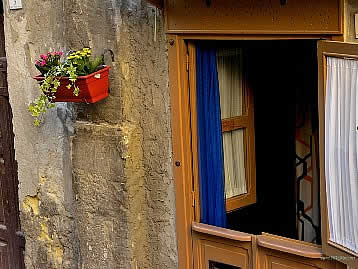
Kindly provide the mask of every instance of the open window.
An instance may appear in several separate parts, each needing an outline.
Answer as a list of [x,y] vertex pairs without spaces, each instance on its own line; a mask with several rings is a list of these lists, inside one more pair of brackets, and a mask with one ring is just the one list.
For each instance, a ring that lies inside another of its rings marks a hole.
[[[327,201],[320,202],[320,195],[325,190],[319,179],[324,163],[319,156],[319,145],[322,146],[322,136],[318,136],[318,122],[322,122],[322,111],[318,118],[318,69],[316,40],[287,40],[283,41],[208,41],[188,42],[186,67],[188,71],[191,146],[193,177],[193,205],[195,213],[193,218],[194,268],[250,268],[256,261],[264,268],[274,268],[340,268],[341,264],[323,255],[339,254],[332,252],[326,252],[327,246],[322,249],[320,245],[327,241],[325,216],[321,226],[321,216],[327,213]],[[350,260],[350,264],[355,264],[354,256],[346,256],[353,251],[338,246],[340,250],[347,251],[343,259]],[[326,53],[319,67],[326,67]],[[338,247],[336,243],[329,242],[329,247]],[[322,81],[328,78],[321,76]]]
[[[222,207],[218,202],[223,195],[227,214],[222,214],[227,220],[225,227],[238,231],[254,234],[266,232],[320,244],[319,195],[318,159],[317,155],[318,138],[317,71],[316,40],[306,41],[241,41],[203,42],[189,43],[189,71],[193,167],[195,202],[195,221],[210,224],[202,214],[211,208],[217,213]],[[218,89],[217,100],[209,100],[214,94],[206,96],[202,94],[202,87],[211,85],[201,85],[204,81],[212,83],[215,79]],[[208,55],[196,55],[201,46],[206,53],[212,52],[211,62],[203,62]],[[293,48],[301,49],[294,62],[290,57]],[[216,135],[215,128],[221,128],[221,135],[214,140],[210,140]],[[222,174],[213,175],[222,162]],[[219,118],[221,124],[211,125],[215,118]],[[205,151],[200,150],[200,141],[205,148],[213,147]],[[224,196],[220,190],[219,181],[224,187]],[[200,70],[212,65],[212,70]],[[208,140],[201,141],[203,135],[207,135]],[[202,172],[201,162],[207,162]],[[210,198],[215,196],[218,200],[213,202]],[[217,191],[210,193],[209,187]],[[214,106],[218,107],[215,111],[211,111]],[[206,131],[200,134],[200,129]],[[202,196],[202,192],[209,193]]]
[[322,231],[322,247],[324,253],[346,264],[358,267],[358,171],[358,105],[358,45],[338,42],[319,41],[318,45],[319,85],[320,153],[321,187]]

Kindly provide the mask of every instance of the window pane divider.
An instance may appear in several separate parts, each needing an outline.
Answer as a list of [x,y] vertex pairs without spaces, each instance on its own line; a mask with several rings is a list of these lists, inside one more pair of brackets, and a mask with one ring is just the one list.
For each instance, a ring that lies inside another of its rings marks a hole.
[[236,117],[229,118],[225,119],[222,119],[222,131],[224,132],[228,132],[233,131],[239,129],[247,128],[249,120],[249,117],[247,116],[238,116]]

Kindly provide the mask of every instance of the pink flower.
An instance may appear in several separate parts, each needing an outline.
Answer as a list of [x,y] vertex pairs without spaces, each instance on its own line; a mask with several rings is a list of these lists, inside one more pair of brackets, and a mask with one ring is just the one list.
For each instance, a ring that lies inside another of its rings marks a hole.
[[42,67],[46,65],[46,61],[44,60],[42,60],[40,65],[42,66]]
[[38,64],[40,63],[38,59],[35,63],[35,65],[40,65]]
[[47,55],[41,54],[40,57],[42,59],[44,59],[46,56]]
[[57,53],[59,54],[58,55],[61,57],[63,54],[63,52],[61,51]]

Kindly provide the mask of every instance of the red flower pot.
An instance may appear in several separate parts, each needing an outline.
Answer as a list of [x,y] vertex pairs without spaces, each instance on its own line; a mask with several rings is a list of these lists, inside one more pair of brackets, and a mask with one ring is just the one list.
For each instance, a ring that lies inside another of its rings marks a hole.
[[[61,85],[60,85],[55,94],[56,98],[55,97],[54,102],[76,102],[95,103],[107,97],[108,97],[109,93],[108,89],[109,85],[109,72],[110,66],[106,66],[98,71],[93,73],[86,76],[79,76],[75,82],[79,89],[79,95],[75,96],[73,93],[73,88],[69,89],[66,87],[69,83],[69,79],[66,77],[61,77],[60,80]],[[33,78],[39,82],[45,77],[37,76]]]

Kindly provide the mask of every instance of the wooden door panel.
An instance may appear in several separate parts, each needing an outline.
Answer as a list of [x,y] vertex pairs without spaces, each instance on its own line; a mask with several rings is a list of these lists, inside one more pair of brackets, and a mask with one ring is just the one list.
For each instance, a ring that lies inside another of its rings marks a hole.
[[346,268],[345,265],[333,260],[316,259],[312,259],[293,255],[284,253],[278,251],[266,250],[259,247],[258,251],[259,267],[261,269],[298,269],[296,268],[305,269],[342,269]]
[[203,264],[205,264],[205,268],[210,269],[210,263],[216,262],[219,263],[232,266],[243,269],[249,268],[249,254],[247,249],[240,247],[236,247],[229,245],[223,244],[219,244],[215,242],[211,241],[206,241],[204,240],[201,242],[202,246],[202,250],[204,253],[204,260]]
[[9,268],[8,253],[8,248],[7,244],[3,242],[0,239],[0,268]]
[[252,248],[252,237],[251,235],[213,226],[199,223],[193,223],[192,229],[193,227],[194,263],[194,269],[203,269],[222,268],[219,266],[214,266],[215,263],[222,264],[224,268],[231,268],[248,269],[252,268],[253,255]]
[[18,201],[18,189],[17,168],[17,164],[15,159],[14,140],[12,121],[12,114],[7,92],[6,71],[6,58],[0,56],[0,269],[21,269],[25,268],[24,264],[23,251],[25,246],[25,242],[23,236],[21,236],[20,227]]
[[[4,187],[1,181],[0,182],[0,227],[1,225],[5,226],[5,202],[3,192],[4,194]],[[1,171],[2,171],[1,164],[0,162],[0,179],[2,178]],[[1,158],[0,156],[0,160],[1,162]]]
[[272,256],[268,256],[267,266],[271,269],[294,269],[298,268],[303,269],[312,269],[317,267],[314,267],[304,264],[290,260],[288,260]]
[[286,238],[268,234],[265,234],[257,236],[257,263],[260,269],[294,269],[298,268],[303,269],[344,269],[345,265],[331,259],[327,259],[324,255],[320,246],[301,241]]
[[284,264],[280,263],[273,262],[271,268],[274,269],[295,269],[296,267],[289,266]]

